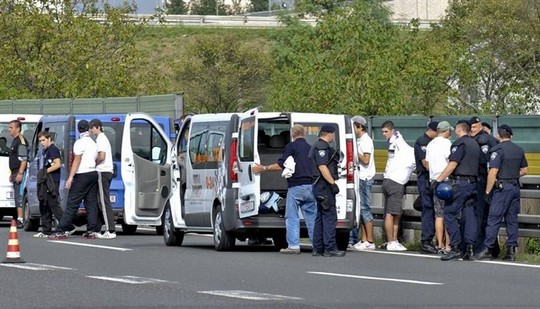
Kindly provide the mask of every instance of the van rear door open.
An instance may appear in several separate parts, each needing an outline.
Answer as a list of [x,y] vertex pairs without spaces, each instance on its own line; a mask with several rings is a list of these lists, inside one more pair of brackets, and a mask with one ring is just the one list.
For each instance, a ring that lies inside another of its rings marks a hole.
[[[152,117],[143,113],[126,114],[122,140],[121,163],[121,173],[125,188],[124,221],[128,224],[138,224],[161,225],[161,217],[163,210],[173,193],[178,195],[176,182],[176,178],[172,177],[173,170],[172,166],[173,162],[172,147],[169,137]],[[150,136],[141,139],[137,134],[137,128],[141,128],[141,124],[150,128]],[[171,202],[180,200],[173,198]],[[148,148],[152,150],[143,153]]]
[[258,161],[259,157],[257,146],[257,135],[258,121],[257,117],[258,109],[253,109],[248,111],[240,116],[237,154],[238,162],[238,180],[240,185],[238,193],[239,199],[238,209],[240,218],[250,217],[258,214],[258,208],[260,204],[260,175],[253,173],[252,168],[257,158]]

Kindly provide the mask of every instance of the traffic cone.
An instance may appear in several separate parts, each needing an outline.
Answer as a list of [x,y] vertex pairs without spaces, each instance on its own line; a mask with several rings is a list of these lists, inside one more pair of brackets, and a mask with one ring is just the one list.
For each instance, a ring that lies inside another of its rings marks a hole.
[[15,219],[13,219],[10,228],[10,232],[8,244],[7,254],[6,258],[1,262],[3,263],[25,263],[25,262],[20,256],[20,251],[17,230],[17,223]]

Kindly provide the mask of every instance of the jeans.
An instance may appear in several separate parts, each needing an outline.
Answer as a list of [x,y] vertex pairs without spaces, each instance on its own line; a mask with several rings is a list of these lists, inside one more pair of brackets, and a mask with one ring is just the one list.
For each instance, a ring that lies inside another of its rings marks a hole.
[[[371,208],[371,192],[374,181],[374,178],[366,180],[359,180],[359,192],[361,204],[360,215],[358,226],[362,223],[369,222],[373,221],[373,216]],[[355,226],[351,229],[350,233],[349,242],[351,244],[355,244],[358,240],[359,232],[359,228]]]
[[307,184],[305,185],[301,185],[288,188],[286,200],[285,222],[286,224],[286,238],[288,243],[288,247],[292,249],[299,249],[300,247],[299,243],[300,237],[300,225],[299,210],[301,210],[307,227],[310,240],[313,242],[313,233],[314,223],[317,211],[317,204],[312,191],[312,184]]

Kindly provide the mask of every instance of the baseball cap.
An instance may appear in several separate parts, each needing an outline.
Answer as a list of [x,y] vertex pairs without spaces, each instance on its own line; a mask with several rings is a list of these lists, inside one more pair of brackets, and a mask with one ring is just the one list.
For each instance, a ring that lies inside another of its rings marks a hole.
[[486,127],[491,130],[492,129],[491,125],[490,125],[486,122],[482,122],[482,126],[485,127]]
[[79,133],[85,132],[89,130],[89,124],[87,120],[80,120],[78,124],[78,129]]
[[437,131],[439,122],[437,121],[432,121],[428,123],[428,128],[434,131]]
[[499,130],[503,129],[507,131],[510,135],[513,135],[513,132],[510,126],[506,124],[503,124],[498,127]]
[[333,125],[329,124],[324,124],[321,128],[322,129],[319,131],[323,132],[333,133],[337,130],[336,129]]
[[442,121],[438,123],[437,127],[437,131],[439,132],[443,132],[451,130],[454,130],[454,127],[451,126],[449,122],[445,121]]
[[100,128],[102,127],[102,123],[99,119],[95,118],[90,121],[90,127],[96,127]]
[[474,117],[471,117],[469,121],[469,125],[475,124],[481,122],[480,120],[481,119],[476,116],[472,116]]
[[364,117],[360,116],[354,116],[352,119],[353,123],[357,123],[361,125],[366,125],[367,122],[366,121]]

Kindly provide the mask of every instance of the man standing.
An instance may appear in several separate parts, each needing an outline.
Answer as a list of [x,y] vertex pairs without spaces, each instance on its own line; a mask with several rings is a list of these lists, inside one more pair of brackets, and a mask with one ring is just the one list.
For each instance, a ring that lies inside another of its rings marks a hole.
[[80,138],[73,144],[73,152],[74,156],[73,161],[65,187],[69,190],[66,207],[63,215],[56,229],[56,233],[49,236],[49,239],[56,240],[66,239],[69,235],[69,231],[73,220],[82,201],[84,200],[84,205],[87,212],[87,231],[83,235],[84,238],[91,239],[95,239],[99,227],[98,223],[97,192],[97,182],[98,178],[96,170],[97,145],[90,136],[89,131],[89,123],[85,120],[80,120],[78,124],[78,130],[80,134]]
[[[437,179],[437,178],[447,166],[452,142],[451,144],[450,138],[454,129],[447,121],[440,121],[437,127],[438,135],[426,146],[426,160],[429,165],[429,178],[430,182]],[[435,232],[437,243],[438,253],[446,253],[449,248],[449,244],[450,242],[447,236],[444,242],[445,235],[443,211],[444,201],[440,199],[430,191],[433,198],[433,206],[435,222]]]
[[[485,230],[487,222],[487,217],[489,210],[489,205],[485,204],[484,193],[487,179],[489,156],[489,152],[491,148],[498,144],[498,141],[491,135],[485,132],[483,125],[478,117],[474,116],[469,121],[471,128],[471,132],[470,134],[479,145],[481,151],[478,169],[477,192],[477,201],[475,207],[475,214],[477,222],[477,242],[475,246],[475,252],[481,251],[484,240]],[[496,258],[500,251],[497,241],[496,244],[492,252]]]
[[435,226],[434,217],[435,219],[434,208],[433,193],[429,189],[430,184],[429,179],[429,165],[426,159],[426,149],[428,145],[437,135],[437,128],[438,122],[432,120],[428,125],[427,131],[416,140],[414,148],[415,159],[417,179],[417,186],[422,207],[421,214],[421,253],[430,254],[435,254],[439,251],[435,247],[432,242],[435,232]]
[[511,141],[513,132],[510,126],[504,124],[498,127],[498,132],[500,143],[491,149],[489,165],[489,171],[485,193],[486,198],[491,201],[487,223],[486,234],[485,240],[483,244],[483,249],[473,258],[483,260],[493,258],[492,251],[496,242],[501,223],[505,220],[507,234],[506,249],[506,253],[502,260],[515,261],[515,248],[517,247],[518,233],[518,215],[520,211],[520,195],[519,178],[527,174],[528,170],[528,164],[523,149]]
[[312,191],[312,162],[309,156],[310,146],[305,139],[305,128],[301,125],[297,124],[292,127],[291,132],[292,142],[287,144],[282,155],[277,162],[266,166],[256,164],[253,168],[253,173],[259,173],[265,171],[276,171],[285,169],[291,159],[294,163],[294,172],[291,176],[287,178],[288,188],[286,200],[285,219],[286,217],[286,236],[289,247],[279,250],[283,254],[300,254],[300,225],[299,210],[301,210],[307,227],[310,240],[313,242],[313,231],[315,219],[317,211],[317,204]]
[[17,210],[17,228],[23,228],[24,221],[23,220],[23,215],[21,185],[27,164],[27,159],[19,156],[20,150],[26,154],[28,153],[28,142],[21,133],[21,122],[18,120],[13,120],[9,122],[8,130],[10,135],[13,139],[9,153],[9,167],[11,172],[9,180],[13,185],[15,206]]
[[354,245],[354,249],[359,251],[375,249],[373,226],[373,216],[371,208],[371,191],[374,181],[374,177],[376,172],[373,154],[374,154],[374,145],[372,139],[367,133],[367,123],[364,117],[358,116],[354,116],[352,120],[357,139],[358,157],[359,167],[358,165],[359,183],[359,188],[361,203],[360,218],[361,236],[361,240]]
[[94,119],[90,121],[90,133],[96,137],[97,150],[98,152],[96,160],[96,168],[98,175],[98,179],[99,203],[101,212],[103,216],[103,221],[105,225],[105,231],[102,235],[99,230],[96,235],[98,239],[112,239],[116,238],[115,221],[110,199],[110,187],[113,176],[113,165],[111,145],[107,137],[104,133],[102,123],[99,119]]
[[[450,176],[450,183],[453,189],[453,196],[451,202],[445,205],[444,212],[444,223],[450,237],[451,245],[451,250],[445,255],[440,258],[444,261],[461,259],[468,260],[474,255],[474,247],[477,236],[477,224],[474,211],[474,207],[476,203],[476,181],[478,174],[478,167],[480,155],[480,147],[469,135],[471,129],[467,120],[460,120],[456,126],[455,133],[458,138],[452,145],[448,164],[440,175],[431,183],[431,190],[435,191],[439,183]],[[466,250],[462,257],[461,250],[461,241],[460,229],[458,218],[460,218],[464,228],[464,240],[466,244]]]
[[382,189],[385,200],[385,219],[384,223],[387,240],[386,250],[391,251],[406,251],[407,249],[398,240],[399,223],[402,212],[402,206],[405,188],[405,184],[409,181],[410,176],[415,167],[414,151],[412,147],[408,145],[399,132],[395,130],[394,122],[390,121],[385,121],[381,126],[381,131],[388,143],[388,157],[385,170],[383,177]]
[[336,205],[336,194],[339,193],[339,188],[335,181],[338,179],[338,160],[339,156],[338,151],[332,148],[330,144],[334,139],[334,133],[336,129],[333,125],[326,124],[321,127],[318,141],[311,147],[309,155],[313,163],[313,170],[312,174],[314,179],[313,189],[313,193],[317,201],[317,213],[314,224],[313,247],[313,256],[341,257],[345,256],[345,252],[337,250],[336,239],[337,214]]
[[60,178],[61,159],[59,150],[52,141],[50,133],[46,131],[41,131],[38,135],[38,139],[42,148],[42,153],[40,165],[40,169],[38,173],[38,194],[42,231],[34,235],[35,238],[45,238],[52,234],[52,225],[53,215],[59,222],[64,214],[60,204],[59,188]]

